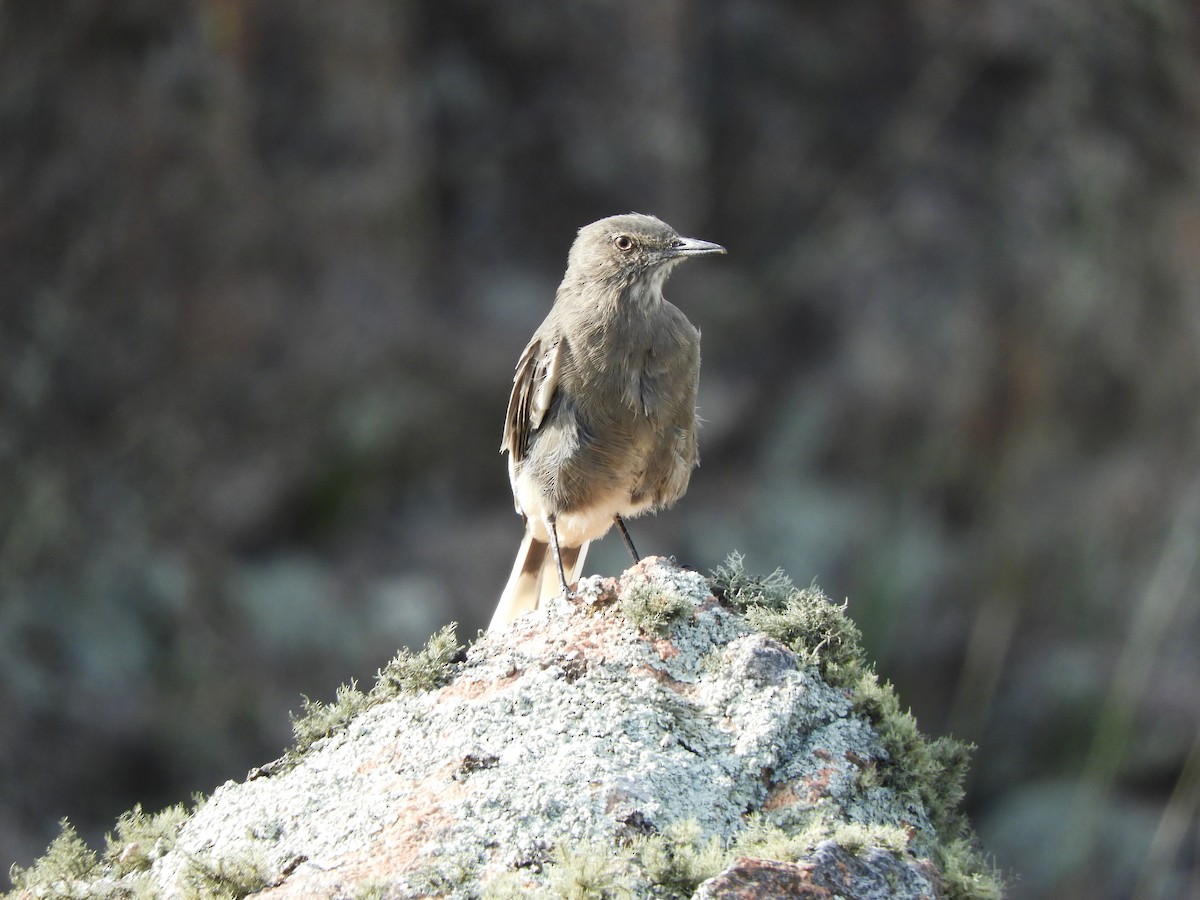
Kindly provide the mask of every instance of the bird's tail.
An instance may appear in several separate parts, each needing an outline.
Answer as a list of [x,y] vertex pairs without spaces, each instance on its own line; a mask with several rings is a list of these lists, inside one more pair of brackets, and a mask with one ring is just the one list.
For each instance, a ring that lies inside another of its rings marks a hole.
[[[536,539],[527,530],[516,556],[512,571],[489,626],[489,631],[497,630],[509,624],[523,613],[537,609],[542,601],[556,595],[560,589],[558,574],[550,544]],[[569,585],[577,581],[585,559],[588,546],[587,542],[578,547],[561,548],[562,563]]]

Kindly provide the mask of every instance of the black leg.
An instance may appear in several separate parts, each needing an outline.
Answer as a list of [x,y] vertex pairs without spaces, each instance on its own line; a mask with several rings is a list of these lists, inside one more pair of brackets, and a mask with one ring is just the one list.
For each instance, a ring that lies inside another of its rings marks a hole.
[[613,519],[618,527],[624,543],[631,554],[635,563],[640,562],[640,557],[633,543],[626,527],[620,515],[616,514]]
[[571,592],[566,578],[563,564],[562,555],[559,544],[555,521],[554,517],[549,517],[547,521],[549,526],[551,541],[551,545],[564,596],[569,597]]

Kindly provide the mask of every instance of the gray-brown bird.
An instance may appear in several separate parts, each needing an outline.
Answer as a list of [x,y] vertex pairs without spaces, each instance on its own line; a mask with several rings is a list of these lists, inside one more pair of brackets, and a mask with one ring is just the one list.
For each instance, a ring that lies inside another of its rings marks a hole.
[[519,357],[500,450],[508,453],[509,474],[517,512],[525,518],[525,535],[489,629],[502,627],[578,579],[589,542],[604,536],[615,522],[635,561],[638,555],[621,519],[671,506],[685,491],[698,460],[696,408],[700,334],[679,309],[664,299],[663,285],[674,266],[686,257],[725,253],[721,245],[685,237],[654,216],[630,214],[603,219],[581,228],[569,254],[567,268],[550,312]]

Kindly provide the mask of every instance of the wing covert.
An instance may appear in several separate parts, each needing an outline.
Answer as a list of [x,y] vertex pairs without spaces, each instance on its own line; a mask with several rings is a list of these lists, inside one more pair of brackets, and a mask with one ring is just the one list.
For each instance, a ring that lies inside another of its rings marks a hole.
[[508,407],[500,452],[509,452],[512,462],[520,461],[526,454],[531,436],[540,425],[553,400],[557,387],[564,344],[559,340],[544,350],[541,339],[535,338],[527,346],[518,360]]

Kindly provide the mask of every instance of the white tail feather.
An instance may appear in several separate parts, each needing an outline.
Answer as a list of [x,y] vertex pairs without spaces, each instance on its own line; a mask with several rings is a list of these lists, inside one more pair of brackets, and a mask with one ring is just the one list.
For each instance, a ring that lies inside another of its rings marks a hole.
[[[489,631],[497,630],[506,626],[524,613],[537,609],[542,601],[557,595],[561,588],[554,556],[548,544],[536,540],[527,530],[517,553],[511,573],[489,625]],[[568,584],[574,584],[578,579],[587,553],[588,542],[580,546],[575,561],[569,566],[563,565]]]

